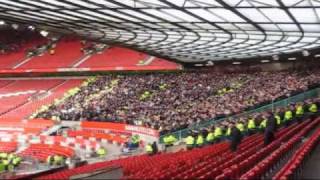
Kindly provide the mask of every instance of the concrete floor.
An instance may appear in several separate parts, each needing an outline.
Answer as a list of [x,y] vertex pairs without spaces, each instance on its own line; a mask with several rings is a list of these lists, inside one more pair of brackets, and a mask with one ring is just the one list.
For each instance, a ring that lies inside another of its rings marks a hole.
[[302,173],[300,179],[320,179],[320,145],[317,145],[316,149],[314,151],[309,158],[306,163],[302,170]]

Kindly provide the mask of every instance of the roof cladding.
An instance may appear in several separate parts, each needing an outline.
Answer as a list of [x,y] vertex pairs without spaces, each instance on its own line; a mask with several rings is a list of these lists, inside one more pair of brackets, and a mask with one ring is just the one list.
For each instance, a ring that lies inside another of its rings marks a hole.
[[291,53],[320,47],[320,0],[14,0],[0,0],[0,18],[7,20],[29,24],[40,25],[57,29],[67,29],[81,36],[95,38],[105,42],[111,42],[133,46],[137,49],[161,55],[184,62],[197,62],[260,57]]

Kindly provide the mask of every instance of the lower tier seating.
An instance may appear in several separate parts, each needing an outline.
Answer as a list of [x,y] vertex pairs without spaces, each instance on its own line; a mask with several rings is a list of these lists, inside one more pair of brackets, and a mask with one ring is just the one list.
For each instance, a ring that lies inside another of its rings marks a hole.
[[66,147],[63,147],[59,145],[37,144],[31,144],[28,148],[23,151],[19,153],[20,156],[31,157],[40,161],[46,161],[48,156],[59,155],[66,157],[72,157],[74,154],[74,150],[70,148]]
[[120,135],[116,135],[111,133],[103,133],[90,130],[69,130],[68,132],[68,136],[71,137],[77,137],[77,136],[85,138],[94,138],[98,140],[100,140],[104,139],[111,143],[114,142],[121,144],[127,142],[128,138]]
[[3,153],[9,153],[13,152],[17,150],[17,142],[0,142],[0,152]]
[[317,131],[300,147],[293,155],[290,159],[278,172],[272,179],[274,180],[279,179],[291,179],[295,178],[295,175],[297,171],[304,163],[306,159],[311,152],[316,146],[320,139],[320,129],[317,129]]
[[263,134],[256,134],[245,138],[240,145],[237,152],[234,153],[229,150],[229,142],[224,142],[187,151],[181,151],[173,153],[158,154],[153,156],[141,155],[115,160],[97,163],[66,170],[40,177],[42,179],[66,179],[78,174],[87,173],[94,171],[113,165],[120,165],[123,169],[124,175],[123,179],[159,178],[160,179],[176,178],[181,179],[205,178],[228,179],[238,178],[246,176],[246,171],[253,171],[257,164],[261,164],[258,167],[264,170],[268,169],[269,165],[264,168],[265,164],[268,158],[272,164],[271,157],[278,153],[285,153],[286,149],[290,149],[293,145],[297,143],[298,139],[319,124],[320,119],[314,120],[316,121],[307,120],[300,124],[295,124],[288,127],[279,129],[276,135],[276,140],[264,147]]

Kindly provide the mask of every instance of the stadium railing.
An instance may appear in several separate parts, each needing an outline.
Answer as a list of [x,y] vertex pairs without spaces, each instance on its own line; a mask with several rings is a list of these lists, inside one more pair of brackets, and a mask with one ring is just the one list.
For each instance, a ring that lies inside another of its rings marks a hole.
[[160,136],[159,142],[163,144],[163,138],[168,135],[174,135],[178,141],[181,140],[186,137],[191,130],[198,130],[202,128],[208,127],[218,122],[228,119],[237,119],[240,117],[246,116],[251,114],[256,113],[262,112],[270,110],[274,111],[275,109],[279,107],[283,107],[287,106],[292,103],[301,102],[308,99],[319,96],[318,95],[320,90],[320,88],[314,88],[316,89],[309,90],[293,96],[291,96],[287,98],[276,101],[272,101],[271,103],[252,110],[246,111],[242,113],[222,118],[216,119],[212,119],[206,122],[184,129],[174,132],[165,134]]

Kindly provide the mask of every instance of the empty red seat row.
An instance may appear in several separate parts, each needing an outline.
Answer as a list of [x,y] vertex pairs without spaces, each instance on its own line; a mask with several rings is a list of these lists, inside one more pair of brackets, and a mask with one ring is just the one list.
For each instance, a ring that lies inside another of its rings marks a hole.
[[[24,118],[31,115],[34,112],[41,108],[41,106],[46,105],[52,104],[56,98],[61,98],[64,94],[67,91],[72,88],[76,87],[80,85],[82,81],[82,79],[71,79],[69,80],[64,80],[59,82],[61,83],[56,84],[56,86],[50,90],[51,93],[47,96],[41,99],[33,99],[27,103],[1,116],[1,118],[16,117]],[[39,83],[43,83],[47,80],[43,80]]]
[[80,136],[86,138],[91,138],[101,139],[105,139],[111,142],[113,142],[113,141],[123,144],[121,143],[127,142],[128,138],[120,135],[118,135],[106,133],[97,132],[88,130],[69,130],[68,132],[68,136],[71,137],[75,137]]
[[41,161],[46,161],[47,157],[49,156],[56,155],[60,155],[66,157],[70,157],[74,156],[74,150],[68,147],[64,147],[54,144],[55,145],[41,144],[31,144],[28,148],[21,152],[19,154],[22,156],[32,157]]
[[0,122],[1,132],[11,133],[20,132],[27,134],[28,133],[34,134],[38,134],[42,131],[45,130],[50,127],[53,126],[54,122],[50,120],[37,119],[27,120],[21,120],[21,118],[8,118],[4,119],[1,119]]
[[153,178],[157,177],[165,179],[172,178],[182,179],[203,178],[224,178],[241,176],[238,172],[236,167],[229,168],[232,166],[242,164],[247,161],[251,156],[257,153],[259,154],[255,158],[251,158],[252,162],[255,160],[260,160],[268,156],[268,153],[275,151],[280,146],[280,142],[288,140],[292,136],[306,126],[306,121],[300,125],[293,125],[287,128],[282,128],[276,135],[281,141],[268,145],[270,146],[263,147],[263,134],[256,134],[244,139],[236,153],[232,153],[229,149],[229,143],[225,142],[191,150],[192,151],[181,151],[173,153],[160,154],[150,157],[145,155],[126,158],[87,165],[47,175],[40,178],[43,179],[48,179],[61,178],[66,179],[71,177],[74,175],[95,171],[101,168],[113,165],[119,165],[123,168],[124,174],[124,179]]
[[61,39],[63,40],[58,41],[55,48],[53,48],[56,52],[52,55],[48,53],[50,52],[46,52],[41,56],[32,57],[32,59],[18,68],[19,69],[31,69],[52,68],[57,68],[70,67],[76,60],[80,58],[83,54],[81,51],[82,44],[81,46],[80,40],[70,40],[72,41]]
[[17,150],[17,142],[0,142],[0,152],[9,153],[13,152]]
[[0,69],[12,69],[13,67],[21,62],[26,59],[26,53],[29,48],[35,47],[38,45],[40,45],[46,43],[46,39],[44,38],[38,38],[40,39],[35,39],[31,41],[22,44],[22,45],[21,49],[17,52],[1,55],[0,56],[1,61],[0,65]]
[[[251,165],[251,169],[247,172],[241,176],[241,179],[258,179],[270,169],[273,167],[278,160],[290,150],[292,150],[295,144],[297,144],[301,138],[303,136],[312,128],[318,124],[319,124],[320,120],[320,119],[317,119],[317,120],[311,123],[308,121],[304,122],[304,124],[309,123],[307,126],[297,133],[294,132],[296,131],[291,131],[293,132],[287,136],[292,135],[290,140],[287,142],[283,144],[277,149],[274,151],[268,151],[268,156],[257,164]],[[280,139],[275,141],[276,144],[278,140],[279,141],[278,143],[281,143],[281,139]],[[242,166],[238,167],[242,170],[245,168]],[[301,127],[301,125],[296,128]],[[271,154],[269,153],[272,152]]]
[[315,133],[313,133],[311,137],[296,151],[290,159],[278,172],[272,179],[292,179],[295,173],[301,166],[305,160],[307,156],[315,147],[319,141],[320,139],[320,128],[318,128]]

